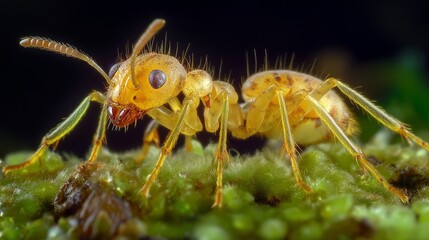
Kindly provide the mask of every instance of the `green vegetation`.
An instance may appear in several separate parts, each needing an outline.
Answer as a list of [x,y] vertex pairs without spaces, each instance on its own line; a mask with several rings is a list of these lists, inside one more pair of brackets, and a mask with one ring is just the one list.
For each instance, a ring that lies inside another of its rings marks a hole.
[[[160,173],[158,182],[153,186],[150,199],[141,198],[137,193],[155,162],[160,149],[153,147],[147,159],[138,166],[133,162],[138,150],[122,153],[112,153],[104,148],[96,164],[79,165],[80,161],[72,156],[66,156],[64,160],[56,153],[47,153],[38,164],[1,178],[0,204],[1,208],[0,231],[1,239],[65,239],[83,236],[90,238],[103,238],[133,239],[145,236],[176,239],[190,238],[201,239],[239,239],[244,238],[275,239],[352,239],[357,237],[376,239],[401,239],[412,235],[416,240],[429,236],[429,207],[428,168],[429,154],[423,150],[397,145],[389,145],[387,132],[380,132],[374,140],[364,148],[379,170],[396,185],[407,188],[412,200],[409,205],[404,205],[394,196],[388,192],[369,174],[365,175],[354,159],[338,144],[321,144],[310,147],[301,153],[300,166],[305,179],[315,192],[308,194],[298,188],[291,173],[290,165],[286,158],[280,158],[278,150],[265,148],[254,155],[233,156],[224,172],[224,208],[211,208],[216,176],[214,157],[217,145],[211,144],[204,149],[195,142],[196,150],[192,154],[180,149],[170,157]],[[29,154],[20,153],[7,156],[5,162],[10,165],[24,160]]]

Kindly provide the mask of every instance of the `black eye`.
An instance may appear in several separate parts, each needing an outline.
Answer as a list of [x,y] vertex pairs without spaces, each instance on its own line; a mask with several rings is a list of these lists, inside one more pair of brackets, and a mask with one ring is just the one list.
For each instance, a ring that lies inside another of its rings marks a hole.
[[160,70],[152,70],[149,75],[149,81],[151,86],[155,89],[157,89],[161,87],[165,84],[166,80],[166,76],[164,72]]
[[111,80],[119,68],[121,66],[122,62],[119,62],[115,64],[110,68],[109,73],[108,75]]

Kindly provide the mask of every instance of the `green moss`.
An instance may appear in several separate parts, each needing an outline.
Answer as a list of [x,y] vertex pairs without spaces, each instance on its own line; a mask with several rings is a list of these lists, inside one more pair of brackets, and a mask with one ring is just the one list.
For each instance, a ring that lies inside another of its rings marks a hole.
[[[429,191],[427,185],[428,177],[426,163],[429,159],[429,154],[409,147],[385,144],[388,138],[379,137],[377,141],[367,145],[364,149],[376,163],[376,167],[392,182],[408,189],[413,202],[408,206],[388,192],[369,174],[365,175],[354,159],[338,144],[322,144],[309,147],[300,154],[300,167],[304,179],[314,191],[308,195],[294,183],[289,161],[277,151],[266,148],[256,154],[230,158],[230,162],[224,169],[223,209],[211,208],[216,179],[215,145],[211,144],[191,154],[179,149],[169,157],[151,191],[151,197],[147,199],[137,194],[155,163],[160,150],[152,146],[148,157],[139,165],[134,163],[134,157],[139,152],[113,153],[103,148],[96,165],[82,165],[75,157],[65,156],[65,160],[51,152],[42,157],[41,163],[24,170],[18,171],[0,179],[0,235],[2,239],[54,239],[75,238],[84,235],[90,238],[120,236],[124,239],[133,239],[145,236],[176,239],[190,238],[201,239],[285,239],[340,239],[363,238],[383,239],[387,238],[398,239],[414,234],[419,237],[429,236],[429,230],[424,227],[429,221]],[[18,163],[29,155],[19,153],[5,157],[6,164]],[[53,202],[58,192],[70,202],[62,212],[58,210],[59,200]],[[411,178],[413,183],[407,185],[406,181]]]
[[288,228],[287,224],[283,221],[279,219],[275,218],[271,219],[269,219],[262,223],[259,228],[258,231],[258,236],[262,239],[284,239],[286,236],[288,232]]

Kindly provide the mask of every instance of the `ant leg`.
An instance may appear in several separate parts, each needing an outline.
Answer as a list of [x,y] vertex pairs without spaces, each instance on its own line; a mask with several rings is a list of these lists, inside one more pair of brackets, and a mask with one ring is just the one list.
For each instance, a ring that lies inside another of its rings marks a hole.
[[229,104],[229,98],[226,93],[223,99],[221,115],[220,120],[220,129],[219,140],[217,149],[216,153],[217,167],[217,175],[215,195],[215,200],[212,207],[222,207],[222,184],[223,172],[222,174],[223,168],[223,161],[226,160],[228,161],[229,156],[228,156],[226,140],[227,140],[227,126],[228,122]]
[[191,152],[193,151],[192,140],[193,137],[191,136],[185,135],[185,151],[187,152]]
[[[3,167],[3,171],[5,175],[11,171],[21,169],[25,167],[33,164],[42,156],[49,146],[57,144],[66,134],[70,133],[77,124],[82,118],[86,112],[88,108],[91,101],[95,101],[104,104],[106,100],[104,95],[102,93],[94,91],[83,100],[73,113],[57,126],[46,134],[43,138],[40,146],[36,152],[26,161],[20,164]],[[98,148],[99,148],[97,144],[95,144],[91,155],[92,157]],[[99,131],[102,126],[99,125],[97,133],[103,132],[105,131]],[[103,117],[101,117],[99,122],[102,122]],[[93,139],[98,139],[97,134]],[[106,115],[104,112],[101,116]],[[100,135],[103,136],[103,134]]]
[[[148,111],[148,115],[154,119],[161,125],[165,127],[170,130],[173,130],[176,126],[179,120],[180,111],[176,113],[172,111],[164,106],[159,106],[159,107],[151,109]],[[196,131],[192,128],[190,127],[186,124],[184,124],[181,130],[181,132],[185,135],[195,135]]]
[[360,106],[364,110],[368,113],[379,122],[388,128],[404,137],[410,143],[409,139],[410,139],[429,152],[429,143],[426,142],[412,133],[410,129],[403,123],[398,120],[387,113],[379,107],[374,104],[369,100],[349,86],[334,78],[329,78],[322,83],[318,90],[311,94],[315,99],[319,99],[331,89],[336,87],[353,102]]
[[[146,129],[144,133],[143,140],[142,149],[141,153],[137,157],[135,161],[138,164],[142,162],[147,157],[150,147],[151,143],[155,143],[155,144],[158,148],[160,144],[160,139],[158,131],[159,123],[159,122],[154,119],[152,119],[152,121],[148,124]],[[185,150],[188,152],[192,152],[192,136],[185,135]]]
[[[265,90],[252,101],[245,105],[232,104],[230,105],[231,111],[231,122],[229,122],[231,134],[236,138],[245,139],[255,134],[259,129],[263,123],[265,119],[268,107],[275,96],[276,92],[275,86],[273,85]],[[211,120],[205,113],[206,124],[206,128],[208,130],[207,119]]]
[[375,177],[378,182],[379,182],[389,191],[400,198],[403,203],[407,203],[409,199],[407,195],[402,191],[392,186],[377,170],[368,160],[367,158],[360,148],[355,145],[347,136],[341,129],[335,121],[324,108],[320,105],[318,101],[309,95],[304,98],[310,103],[314,111],[318,114],[322,121],[330,130],[334,135],[342,144],[353,157],[366,169]]
[[262,124],[264,119],[265,118],[267,109],[270,103],[275,96],[276,92],[275,86],[273,85],[272,85],[258,96],[259,97],[256,97],[249,110],[247,116],[246,124],[246,128],[249,132],[253,133],[257,131]]
[[93,146],[89,159],[87,161],[91,163],[95,161],[98,155],[100,149],[102,145],[105,138],[105,134],[107,122],[107,113],[106,104],[103,104],[102,110],[100,116],[96,132],[93,138]]
[[[199,101],[198,97],[190,96],[187,98],[193,101],[193,106],[190,108],[188,113],[185,119],[186,126],[193,129],[197,132],[199,132],[203,130],[203,126],[198,116],[197,110],[198,104],[199,106]],[[169,101],[168,103],[171,109],[174,113],[178,113],[182,107],[182,106],[180,102],[177,97],[175,97],[170,100]]]
[[[185,127],[194,130],[192,131],[199,132],[203,130],[203,124],[202,124],[197,112],[197,108],[199,104],[199,100],[198,97],[190,95],[188,98],[193,100],[193,107],[190,108],[188,113],[186,117],[185,118]],[[173,112],[179,112],[179,111],[182,107],[181,103],[180,102],[177,97],[171,99],[168,103]],[[185,135],[185,150],[188,152],[192,152],[193,148],[192,146],[192,142],[193,134],[191,135]]]
[[311,192],[311,188],[304,182],[301,176],[297,160],[295,144],[291,131],[285,101],[283,95],[281,91],[277,91],[277,94],[282,125],[283,137],[283,151],[286,151],[288,155],[291,162],[292,170],[296,181],[299,186],[304,189],[307,193]]
[[175,145],[180,134],[185,121],[185,118],[189,110],[191,104],[191,100],[187,100],[184,104],[179,114],[178,120],[165,141],[161,149],[161,151],[154,169],[148,177],[146,182],[139,192],[141,194],[145,196],[145,197],[149,197],[149,192],[151,187],[155,181],[164,162],[167,155],[169,155]]
[[[182,106],[178,98],[176,97],[175,97],[170,100],[169,101],[168,103],[173,112],[179,112],[182,107]],[[186,135],[185,136],[185,150],[188,152],[192,152],[193,147],[192,146],[192,136]],[[193,116],[191,116],[194,117],[194,120],[196,115],[196,109],[194,109],[195,115]],[[157,145],[159,145],[159,135],[158,137],[158,141]],[[200,130],[198,131],[202,131],[202,127],[198,129]],[[196,120],[192,121],[195,122],[199,121],[199,119],[195,121]],[[191,115],[191,113],[188,114],[188,118],[189,120],[189,115]],[[186,120],[185,120],[185,122],[190,122]],[[192,111],[192,108],[191,109]]]
[[179,112],[182,107],[182,106],[178,98],[176,97],[173,98],[168,101],[168,104],[173,112]]
[[343,93],[351,100],[358,105],[372,116],[379,122],[388,128],[404,137],[410,143],[409,139],[410,139],[419,145],[426,150],[429,151],[429,144],[415,135],[408,129],[406,125],[388,114],[383,110],[379,107],[378,107],[370,101],[360,94],[345,84],[335,79],[331,79],[340,90]]
[[219,128],[219,120],[221,116],[222,112],[222,103],[221,99],[215,99],[211,104],[210,108],[205,107],[204,110],[204,118],[205,130],[208,132],[216,132]]
[[149,123],[146,128],[145,133],[144,131],[143,141],[141,154],[136,158],[135,162],[138,164],[142,162],[147,157],[151,143],[154,142],[158,147],[160,143],[160,140],[159,135],[157,130],[159,126],[159,122],[154,119],[149,122]]

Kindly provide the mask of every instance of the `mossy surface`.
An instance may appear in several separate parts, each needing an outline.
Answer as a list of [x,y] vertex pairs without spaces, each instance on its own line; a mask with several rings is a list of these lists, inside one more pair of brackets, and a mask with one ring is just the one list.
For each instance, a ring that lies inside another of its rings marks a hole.
[[[289,161],[275,149],[265,148],[255,154],[231,157],[224,171],[223,205],[221,209],[212,207],[216,176],[215,157],[216,145],[211,144],[203,148],[195,142],[194,152],[187,152],[179,149],[168,158],[148,199],[141,197],[138,192],[155,163],[160,149],[152,147],[148,157],[140,165],[133,162],[139,151],[113,153],[104,148],[95,164],[84,164],[74,156],[61,156],[53,152],[46,153],[37,165],[0,177],[0,239],[7,239],[139,239],[146,237],[156,239],[361,239],[419,239],[429,238],[429,205],[428,168],[429,154],[423,150],[402,145],[388,145],[386,134],[382,132],[363,148],[379,170],[396,186],[406,188],[411,198],[410,204],[405,205],[397,198],[387,191],[369,174],[364,174],[361,168],[340,144],[322,144],[309,147],[300,153],[300,167],[305,180],[314,192],[308,195],[294,183]],[[15,153],[6,157],[5,164],[13,164],[22,161],[27,157],[28,153]]]

